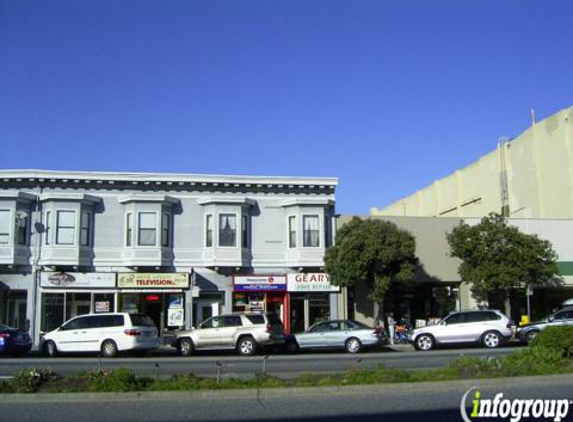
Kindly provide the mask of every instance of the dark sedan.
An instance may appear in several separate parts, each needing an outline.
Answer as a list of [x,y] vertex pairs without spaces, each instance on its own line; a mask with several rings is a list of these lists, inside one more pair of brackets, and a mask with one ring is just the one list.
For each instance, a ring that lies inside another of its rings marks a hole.
[[32,347],[32,340],[28,333],[24,332],[19,329],[0,324],[0,355],[9,355],[18,356],[27,353]]

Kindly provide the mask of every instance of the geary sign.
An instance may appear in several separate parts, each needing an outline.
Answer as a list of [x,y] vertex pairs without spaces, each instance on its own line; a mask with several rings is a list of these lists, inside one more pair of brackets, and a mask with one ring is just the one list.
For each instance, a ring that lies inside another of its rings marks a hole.
[[325,273],[296,273],[292,274],[287,274],[287,283],[289,292],[340,292],[340,287],[331,284],[330,276]]

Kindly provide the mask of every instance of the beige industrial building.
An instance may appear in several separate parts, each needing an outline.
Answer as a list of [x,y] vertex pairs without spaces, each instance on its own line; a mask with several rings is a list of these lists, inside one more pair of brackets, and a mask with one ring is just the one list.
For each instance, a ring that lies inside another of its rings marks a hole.
[[[450,303],[458,308],[472,308],[479,305],[472,297],[469,287],[457,274],[457,261],[449,256],[449,249],[445,243],[445,234],[461,221],[471,224],[479,223],[481,217],[493,212],[509,217],[509,224],[516,226],[523,232],[536,235],[551,242],[558,254],[558,267],[561,278],[561,286],[537,286],[531,298],[534,317],[539,316],[573,295],[573,248],[570,241],[573,230],[573,107],[569,107],[542,121],[535,123],[516,138],[500,140],[495,150],[483,156],[473,163],[394,203],[379,209],[371,208],[371,216],[393,221],[416,236],[418,252],[425,275],[416,274],[418,285],[434,291],[441,285],[448,286],[451,293]],[[425,300],[425,308],[426,316],[434,316],[436,309],[431,296],[419,288],[416,292]],[[515,292],[522,297],[516,307],[521,315],[524,311],[524,292]],[[408,295],[390,299],[398,306],[408,299]],[[413,305],[415,295],[408,300]]]
[[382,208],[371,208],[371,216],[481,217],[491,212],[497,212],[509,217],[518,218],[546,218],[573,219],[573,106],[557,113],[542,121],[534,124],[514,139],[500,140],[496,149],[465,168],[458,170],[409,196]]

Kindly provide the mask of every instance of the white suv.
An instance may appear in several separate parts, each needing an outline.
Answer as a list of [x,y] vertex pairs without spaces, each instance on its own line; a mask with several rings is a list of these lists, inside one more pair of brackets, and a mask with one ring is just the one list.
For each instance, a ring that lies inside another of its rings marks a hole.
[[433,349],[436,345],[440,345],[462,343],[479,343],[488,348],[493,348],[497,347],[512,337],[512,327],[514,323],[498,310],[479,310],[477,311],[467,311],[455,312],[442,319],[438,324],[416,329],[409,336],[409,340],[417,350],[426,351]]
[[40,347],[46,356],[54,357],[60,352],[99,352],[104,357],[115,357],[119,351],[132,351],[140,353],[155,349],[159,346],[158,330],[152,320],[148,316],[141,314],[117,313],[107,313],[105,314],[91,314],[74,317],[55,330],[47,333],[43,336]]
[[205,321],[197,328],[178,332],[172,344],[178,351],[181,356],[190,356],[194,350],[215,350],[234,349],[241,355],[253,355],[262,347],[277,345],[283,345],[285,341],[284,327],[278,315],[271,313],[234,313],[210,318]]

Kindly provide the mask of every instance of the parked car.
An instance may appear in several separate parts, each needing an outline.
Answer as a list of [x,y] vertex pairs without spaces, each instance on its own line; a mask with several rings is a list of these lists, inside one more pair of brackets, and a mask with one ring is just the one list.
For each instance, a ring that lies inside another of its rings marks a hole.
[[573,308],[571,306],[557,311],[545,319],[541,321],[531,323],[518,328],[517,335],[519,339],[528,343],[532,341],[537,335],[541,331],[547,327],[554,326],[573,325]]
[[386,340],[381,327],[376,329],[359,322],[351,320],[332,320],[314,323],[307,331],[291,335],[287,341],[286,347],[288,351],[295,352],[299,350],[312,349],[343,349],[350,353],[357,353],[366,348],[378,347],[384,344]]
[[464,311],[454,312],[441,320],[438,324],[416,329],[411,333],[408,340],[417,350],[426,351],[430,350],[439,345],[470,343],[477,343],[489,348],[495,348],[501,345],[504,341],[509,340],[512,336],[512,328],[515,324],[501,312],[496,310],[481,310],[477,311]]
[[151,318],[142,314],[118,313],[107,313],[105,314],[90,314],[74,317],[55,330],[47,333],[43,336],[40,347],[46,356],[55,357],[58,353],[77,352],[98,352],[105,357],[115,357],[118,352],[129,351],[140,353],[155,349],[159,346],[158,330]]
[[284,345],[285,339],[284,327],[278,315],[274,313],[234,313],[212,317],[204,321],[199,327],[178,332],[172,344],[181,356],[191,356],[195,350],[235,350],[241,355],[252,355],[265,346]]
[[19,329],[0,324],[0,354],[4,355],[4,354],[8,355],[19,356],[28,352],[32,346],[32,340],[28,333]]

